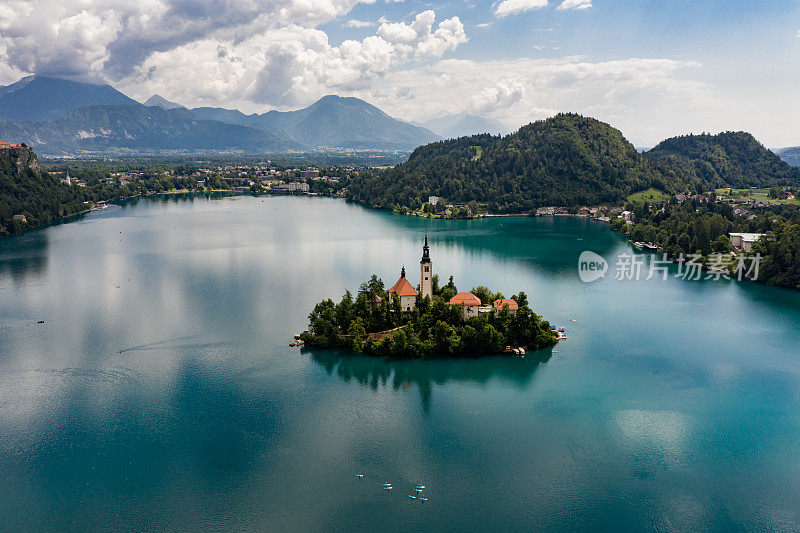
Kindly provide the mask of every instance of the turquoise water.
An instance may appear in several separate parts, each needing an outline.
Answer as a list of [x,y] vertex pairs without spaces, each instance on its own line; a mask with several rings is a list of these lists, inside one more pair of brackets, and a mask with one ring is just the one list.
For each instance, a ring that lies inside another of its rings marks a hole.
[[[800,522],[800,293],[729,281],[615,281],[613,257],[632,249],[604,224],[578,219],[499,218],[468,221],[432,221],[377,212],[329,199],[229,197],[145,200],[97,212],[77,221],[0,240],[0,529],[5,530],[429,530],[799,530]],[[354,289],[373,272],[393,284],[403,265],[416,272],[424,230],[429,232],[434,269],[445,278],[451,272],[462,291],[482,283],[508,294],[524,289],[537,313],[566,328],[569,336],[552,354],[468,361],[396,362],[288,347],[292,334],[306,327],[306,316],[316,301]],[[607,278],[587,285],[577,278],[577,257],[583,249],[597,252],[612,262]],[[417,481],[427,484],[425,504],[406,497]],[[383,481],[393,482],[394,491],[381,491]]]

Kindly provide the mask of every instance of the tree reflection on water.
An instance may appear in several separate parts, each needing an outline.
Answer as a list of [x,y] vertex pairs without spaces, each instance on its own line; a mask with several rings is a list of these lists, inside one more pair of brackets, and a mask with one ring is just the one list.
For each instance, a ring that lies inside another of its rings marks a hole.
[[433,387],[451,383],[483,385],[494,379],[522,388],[529,387],[538,368],[552,357],[552,348],[529,353],[523,358],[515,356],[497,356],[462,359],[400,360],[370,356],[334,350],[304,348],[303,352],[309,354],[312,360],[324,368],[328,375],[335,375],[346,382],[354,381],[373,390],[389,386],[396,390],[410,388],[416,384],[420,393],[424,414],[429,412]]

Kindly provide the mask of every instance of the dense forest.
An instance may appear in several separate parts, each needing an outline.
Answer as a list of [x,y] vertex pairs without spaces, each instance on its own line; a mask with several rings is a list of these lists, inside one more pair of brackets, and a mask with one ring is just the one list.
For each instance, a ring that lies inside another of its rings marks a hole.
[[766,235],[754,244],[752,255],[758,253],[762,255],[757,281],[788,288],[800,289],[800,211],[787,206],[777,206],[759,209],[755,218],[735,216],[731,207],[724,203],[688,201],[680,206],[673,200],[661,209],[652,209],[645,204],[634,207],[636,223],[627,225],[623,219],[614,219],[612,227],[634,241],[652,242],[671,258],[693,254],[701,255],[706,262],[711,254],[724,254],[731,251],[728,233],[733,232],[761,233]]
[[[36,156],[25,146],[21,148],[0,148],[0,235],[17,232],[29,228],[34,228],[62,217],[78,213],[87,209],[87,196],[85,191],[62,184],[58,180],[41,171]],[[24,215],[25,221],[15,219],[15,215]]]
[[688,189],[694,192],[702,192],[725,187],[741,188],[752,187],[763,188],[780,185],[797,185],[800,181],[800,168],[791,167],[777,155],[767,149],[750,134],[743,132],[724,132],[716,135],[705,134],[680,136],[664,140],[646,154],[659,168],[666,175],[680,176],[685,180],[691,182],[693,186]]
[[[520,307],[515,314],[506,309],[495,311],[464,320],[461,307],[448,304],[448,297],[458,292],[452,279],[443,287],[438,287],[438,277],[434,281],[434,295],[432,299],[417,296],[415,309],[410,312],[401,312],[398,300],[391,302],[381,280],[375,275],[362,285],[355,297],[348,291],[338,304],[329,299],[317,304],[309,317],[309,332],[300,336],[307,347],[340,348],[373,355],[406,358],[424,358],[479,355],[501,353],[507,346],[526,347],[529,351],[552,346],[556,342],[549,324],[531,310],[524,292],[513,296]],[[486,304],[503,295],[494,294],[483,286],[473,290]],[[389,330],[394,330],[390,334],[369,335]]]
[[416,209],[431,195],[442,197],[453,203],[466,203],[474,201],[487,205],[489,211],[495,213],[525,213],[538,206],[592,204],[617,201],[636,191],[653,186],[671,191],[680,189],[676,184],[663,183],[661,174],[614,128],[596,120],[572,114],[563,114],[524,126],[517,132],[501,138],[488,135],[479,135],[435,143],[418,148],[404,164],[375,175],[366,175],[348,184],[349,197],[355,201],[387,207],[401,207]]

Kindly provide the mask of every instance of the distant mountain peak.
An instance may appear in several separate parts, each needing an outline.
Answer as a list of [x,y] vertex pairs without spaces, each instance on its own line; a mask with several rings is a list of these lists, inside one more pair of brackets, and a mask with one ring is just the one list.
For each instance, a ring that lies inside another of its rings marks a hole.
[[363,100],[356,97],[345,97],[333,94],[322,97],[309,107],[313,108],[326,105],[335,105],[358,106],[369,108],[373,108],[376,107]]
[[155,107],[160,107],[164,109],[174,109],[178,108],[183,109],[187,109],[183,105],[173,102],[157,94],[153,94],[147,101],[143,102],[145,106]]
[[51,121],[59,119],[78,108],[95,105],[141,105],[107,84],[92,83],[44,75],[34,75],[25,77],[13,84],[0,88],[0,118],[25,121]]

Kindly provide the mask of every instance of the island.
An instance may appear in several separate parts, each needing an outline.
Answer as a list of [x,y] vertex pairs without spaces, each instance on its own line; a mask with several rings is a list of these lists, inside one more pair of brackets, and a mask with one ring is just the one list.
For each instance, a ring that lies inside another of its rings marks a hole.
[[299,335],[299,344],[309,347],[344,349],[371,355],[404,358],[469,357],[504,353],[524,356],[528,351],[552,347],[564,335],[531,310],[526,293],[520,292],[508,299],[482,285],[469,292],[458,292],[451,275],[448,283],[440,287],[438,277],[434,273],[426,234],[420,266],[420,282],[416,290],[407,279],[404,266],[397,282],[387,290],[378,276],[373,274],[370,279],[361,285],[356,296],[348,290],[338,304],[329,298],[317,304],[309,316],[309,330]]

